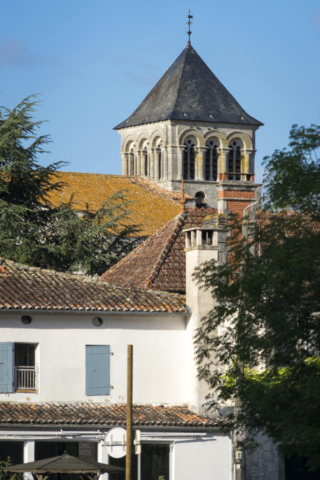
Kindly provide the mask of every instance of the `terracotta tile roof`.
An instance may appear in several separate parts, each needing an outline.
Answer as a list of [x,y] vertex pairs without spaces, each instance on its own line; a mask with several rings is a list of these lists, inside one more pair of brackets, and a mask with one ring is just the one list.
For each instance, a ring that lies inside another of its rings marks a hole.
[[[111,175],[87,173],[67,172],[58,172],[56,180],[66,183],[61,191],[55,191],[49,196],[49,200],[55,205],[68,202],[73,194],[74,208],[78,210],[83,210],[87,203],[94,211],[98,210],[107,199],[112,195],[122,190],[127,195],[127,199],[133,201],[130,206],[131,214],[128,221],[132,224],[141,226],[140,236],[148,236],[155,233],[180,212],[181,206],[178,201],[181,197],[181,192],[171,192],[155,184],[147,179],[135,176]],[[186,199],[192,199],[193,197],[186,195]]]
[[184,294],[186,286],[185,243],[183,230],[191,227],[195,225],[201,225],[205,216],[216,213],[215,209],[194,209],[178,215],[172,220],[161,230],[136,248],[131,253],[102,275],[100,279],[115,284],[171,292],[175,292]]
[[[121,404],[108,405],[83,403],[75,404],[70,404],[48,403],[42,404],[28,403],[0,402],[0,424],[17,424],[50,425],[54,424],[65,425],[87,425],[126,426],[126,404]],[[157,426],[161,427],[165,426],[176,427],[213,427],[218,423],[218,418],[200,416],[192,412],[185,406],[149,405],[133,405],[133,426]]]
[[0,309],[5,310],[23,309],[44,310],[55,310],[123,312],[186,312],[185,300],[182,296],[166,293],[158,293],[150,291],[110,285],[95,279],[90,279],[18,264],[0,258]]

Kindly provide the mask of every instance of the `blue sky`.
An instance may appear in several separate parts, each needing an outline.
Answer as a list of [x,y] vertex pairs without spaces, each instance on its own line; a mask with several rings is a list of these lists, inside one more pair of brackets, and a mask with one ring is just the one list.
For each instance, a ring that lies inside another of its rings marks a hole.
[[262,172],[260,164],[263,157],[288,144],[288,133],[292,124],[309,125],[313,123],[320,124],[320,0],[229,0],[225,2],[202,0],[152,2],[143,0],[110,0],[3,0],[1,7],[0,50],[0,104],[12,108],[28,95],[40,92],[42,103],[35,118],[48,120],[40,132],[50,134],[53,142],[50,146],[51,154],[43,157],[42,164],[62,160],[70,163],[64,170],[73,171],[121,174],[120,135],[111,129],[130,115],[187,44],[187,16],[189,7],[194,16],[192,43],[197,52],[248,113],[264,123],[257,133],[256,170],[260,181]]

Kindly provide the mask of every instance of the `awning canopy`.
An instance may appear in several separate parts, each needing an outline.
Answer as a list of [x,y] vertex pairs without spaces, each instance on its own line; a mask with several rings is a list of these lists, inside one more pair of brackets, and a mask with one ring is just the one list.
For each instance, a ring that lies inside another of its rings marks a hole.
[[27,463],[5,467],[3,470],[7,472],[18,473],[27,472],[31,472],[39,478],[43,476],[43,475],[48,476],[51,474],[61,473],[66,474],[82,474],[88,476],[98,476],[103,473],[121,473],[125,471],[123,468],[118,467],[107,464],[91,461],[84,461],[76,457],[71,456],[65,453],[63,455]]

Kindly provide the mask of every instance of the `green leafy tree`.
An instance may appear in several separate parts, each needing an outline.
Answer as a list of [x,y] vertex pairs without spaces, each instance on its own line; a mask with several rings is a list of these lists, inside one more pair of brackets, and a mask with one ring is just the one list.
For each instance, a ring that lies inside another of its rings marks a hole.
[[47,135],[36,135],[43,122],[32,120],[35,110],[39,103],[33,95],[22,101],[17,107],[12,110],[0,107],[0,256],[22,263],[64,271],[79,271],[90,274],[101,274],[108,268],[131,250],[137,243],[138,227],[130,224],[130,205],[124,192],[119,192],[108,199],[97,212],[93,212],[88,205],[83,212],[77,212],[73,207],[71,198],[69,203],[57,206],[51,205],[50,194],[64,187],[58,178],[57,172],[65,162],[57,162],[43,168],[38,162],[38,156],[46,152],[45,148],[51,138]]
[[[4,472],[4,470],[3,469],[12,465],[10,456],[5,460],[0,461],[0,480],[10,480],[11,474],[10,472]],[[15,478],[18,480],[22,480],[24,474],[18,473]]]
[[230,244],[233,254],[227,264],[218,265],[213,261],[206,263],[197,270],[196,278],[205,288],[210,289],[217,301],[215,308],[203,319],[196,337],[197,357],[200,377],[208,382],[214,393],[208,400],[208,407],[219,409],[229,401],[240,400],[241,408],[236,410],[221,423],[222,428],[246,433],[246,443],[253,445],[257,432],[263,432],[279,444],[283,452],[290,454],[295,452],[308,457],[312,468],[320,468],[320,395],[320,226],[319,222],[320,164],[318,154],[320,143],[320,127],[314,126],[308,128],[293,126],[290,135],[290,149],[275,152],[270,158],[265,158],[265,188],[266,192],[265,209],[254,217],[233,218],[229,226],[232,232]]

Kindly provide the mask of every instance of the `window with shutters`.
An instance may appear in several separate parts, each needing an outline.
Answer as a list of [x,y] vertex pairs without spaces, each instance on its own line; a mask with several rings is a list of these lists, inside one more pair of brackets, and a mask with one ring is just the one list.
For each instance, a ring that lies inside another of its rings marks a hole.
[[85,391],[88,396],[110,395],[110,391],[111,387],[110,382],[110,355],[111,357],[110,345],[86,345],[86,387]]
[[24,392],[37,393],[38,387],[38,368],[36,362],[37,345],[29,343],[21,343],[5,342],[0,344],[0,393]]
[[37,354],[37,344],[30,344],[7,342],[0,343],[0,393],[25,392],[36,393],[38,389],[38,369],[36,360]]
[[17,391],[33,391],[37,390],[37,379],[36,356],[36,352],[37,344],[29,344],[15,343],[15,387]]

